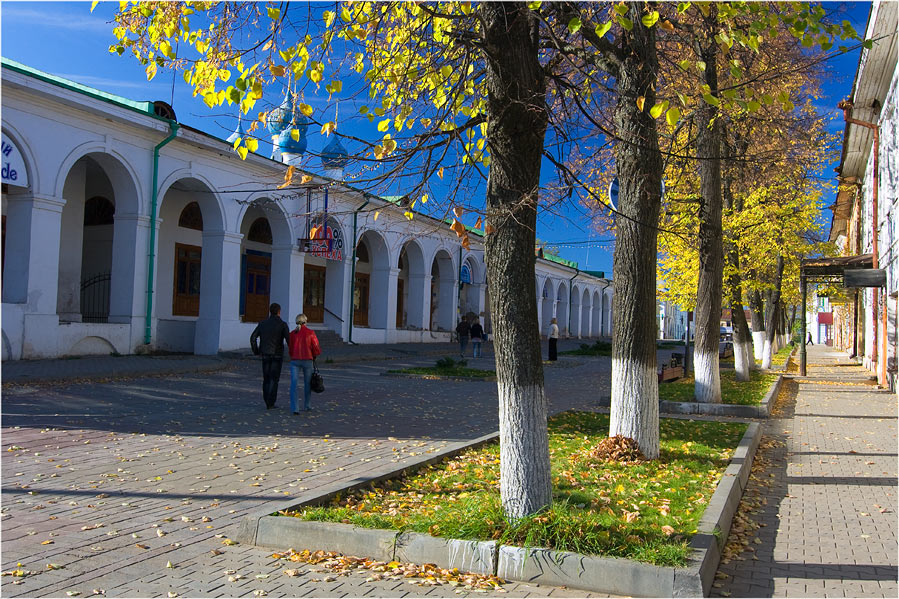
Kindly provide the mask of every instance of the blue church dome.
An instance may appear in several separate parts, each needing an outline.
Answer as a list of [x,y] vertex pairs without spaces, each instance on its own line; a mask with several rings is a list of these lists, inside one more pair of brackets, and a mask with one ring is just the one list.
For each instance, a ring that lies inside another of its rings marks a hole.
[[280,105],[270,112],[267,117],[266,124],[268,131],[273,135],[277,135],[289,127],[293,119],[294,109],[294,104],[289,90],[284,99]]
[[244,129],[242,125],[242,120],[239,118],[238,124],[236,129],[226,140],[233,147],[237,140],[245,138],[246,136]]
[[[289,127],[280,132],[277,139],[277,144],[279,149],[282,154],[286,153],[293,154],[303,154],[307,147],[306,130],[308,127],[308,120],[303,124],[298,124],[293,127]],[[295,141],[291,135],[291,131],[294,127],[300,131],[299,140]]]
[[321,155],[321,159],[323,167],[328,168],[344,168],[348,162],[348,152],[341,142],[336,133],[331,140],[323,149]]

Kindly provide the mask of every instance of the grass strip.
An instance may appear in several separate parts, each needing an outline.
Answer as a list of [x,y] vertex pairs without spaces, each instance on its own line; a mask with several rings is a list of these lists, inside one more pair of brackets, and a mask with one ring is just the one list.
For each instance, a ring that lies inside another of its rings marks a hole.
[[[772,359],[772,367],[779,368],[785,361],[787,357],[794,350],[794,346],[788,344],[773,354]],[[762,362],[761,360],[755,360],[756,364],[760,366]]]
[[423,375],[442,376],[465,377],[477,378],[496,377],[496,372],[492,370],[483,370],[465,367],[444,368],[430,367],[415,367],[403,369],[389,370],[387,372],[393,374],[404,374]]
[[[722,403],[733,405],[759,405],[771,386],[776,380],[779,375],[766,373],[756,370],[751,371],[750,380],[746,382],[736,382],[736,373],[732,370],[720,370]],[[694,402],[695,381],[694,377],[689,377],[659,385],[659,400],[681,402]]]
[[601,341],[596,341],[593,345],[581,344],[579,348],[574,350],[569,350],[558,352],[562,355],[600,356],[611,356],[612,352],[612,343]]
[[596,460],[590,453],[608,435],[609,415],[589,412],[565,412],[549,419],[549,433],[554,503],[549,509],[511,524],[503,517],[499,490],[499,445],[494,444],[470,451],[442,463],[421,468],[418,472],[334,500],[328,505],[281,513],[310,520],[348,523],[364,527],[420,532],[447,538],[497,541],[507,544],[626,558],[670,567],[685,564],[690,551],[689,543],[703,512],[747,425],[742,423],[664,419],[660,421],[661,456],[656,461],[622,463]]

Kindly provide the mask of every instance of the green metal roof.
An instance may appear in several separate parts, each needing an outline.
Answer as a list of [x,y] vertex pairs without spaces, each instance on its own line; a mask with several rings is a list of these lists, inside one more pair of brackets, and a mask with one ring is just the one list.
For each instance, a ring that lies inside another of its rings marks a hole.
[[544,252],[543,259],[563,265],[574,269],[578,269],[578,263],[573,261],[567,260],[560,257],[545,253]]
[[2,67],[51,84],[66,89],[109,103],[159,119],[165,120],[155,114],[153,102],[144,101],[136,101],[112,94],[56,76],[50,74],[6,58],[0,58],[0,63]]

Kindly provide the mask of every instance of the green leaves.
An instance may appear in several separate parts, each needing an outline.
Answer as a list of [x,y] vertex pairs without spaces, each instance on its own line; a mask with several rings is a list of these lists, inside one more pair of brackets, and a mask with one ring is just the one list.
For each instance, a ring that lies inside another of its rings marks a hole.
[[643,16],[641,19],[642,24],[646,27],[649,28],[653,27],[659,20],[659,15],[658,11],[653,11],[648,14]]
[[676,107],[672,107],[667,111],[666,116],[666,120],[669,126],[674,127],[680,119],[680,110]]
[[716,97],[709,93],[704,93],[702,97],[705,102],[712,106],[717,107],[720,105],[720,100]]
[[577,31],[581,29],[582,25],[581,19],[578,17],[574,17],[569,21],[567,26],[569,33],[573,34],[577,32]]
[[656,104],[650,109],[650,114],[653,119],[658,118],[663,112],[667,110],[669,105],[669,100],[664,101]]
[[633,22],[627,18],[622,16],[618,16],[617,19],[620,26],[627,31],[631,31],[633,28]]
[[610,30],[613,22],[609,21],[601,25],[597,25],[595,29],[595,33],[600,39]]

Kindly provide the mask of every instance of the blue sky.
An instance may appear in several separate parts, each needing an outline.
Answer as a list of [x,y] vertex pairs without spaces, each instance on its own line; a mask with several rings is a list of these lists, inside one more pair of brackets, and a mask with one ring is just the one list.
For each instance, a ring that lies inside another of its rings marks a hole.
[[[173,79],[171,72],[163,71],[151,82],[147,82],[143,69],[133,58],[108,53],[108,46],[114,41],[109,22],[118,3],[101,3],[91,14],[89,2],[13,2],[5,0],[0,5],[0,52],[5,58],[106,91],[137,100],[163,100],[172,103],[179,121],[222,138],[227,137],[235,128],[237,110],[227,107],[209,110],[200,99],[192,97],[179,74]],[[568,243],[610,238],[589,230],[581,210],[576,207],[566,207],[554,214],[546,212],[541,214],[536,236],[548,242]],[[858,52],[829,61],[830,76],[825,84],[821,107],[840,117],[835,104],[849,95],[858,63]],[[588,249],[584,246],[560,248],[562,257],[576,261],[583,270],[603,270],[611,277],[613,244],[603,243]],[[849,3],[847,16],[859,32],[863,32],[870,6],[869,2]],[[317,152],[327,141],[310,128],[309,151]],[[323,101],[307,97],[307,101],[319,110],[334,110]],[[832,177],[835,164],[822,167],[822,176]],[[843,131],[842,118],[838,118],[831,125],[833,131]],[[829,224],[830,214],[825,211],[824,218]]]

